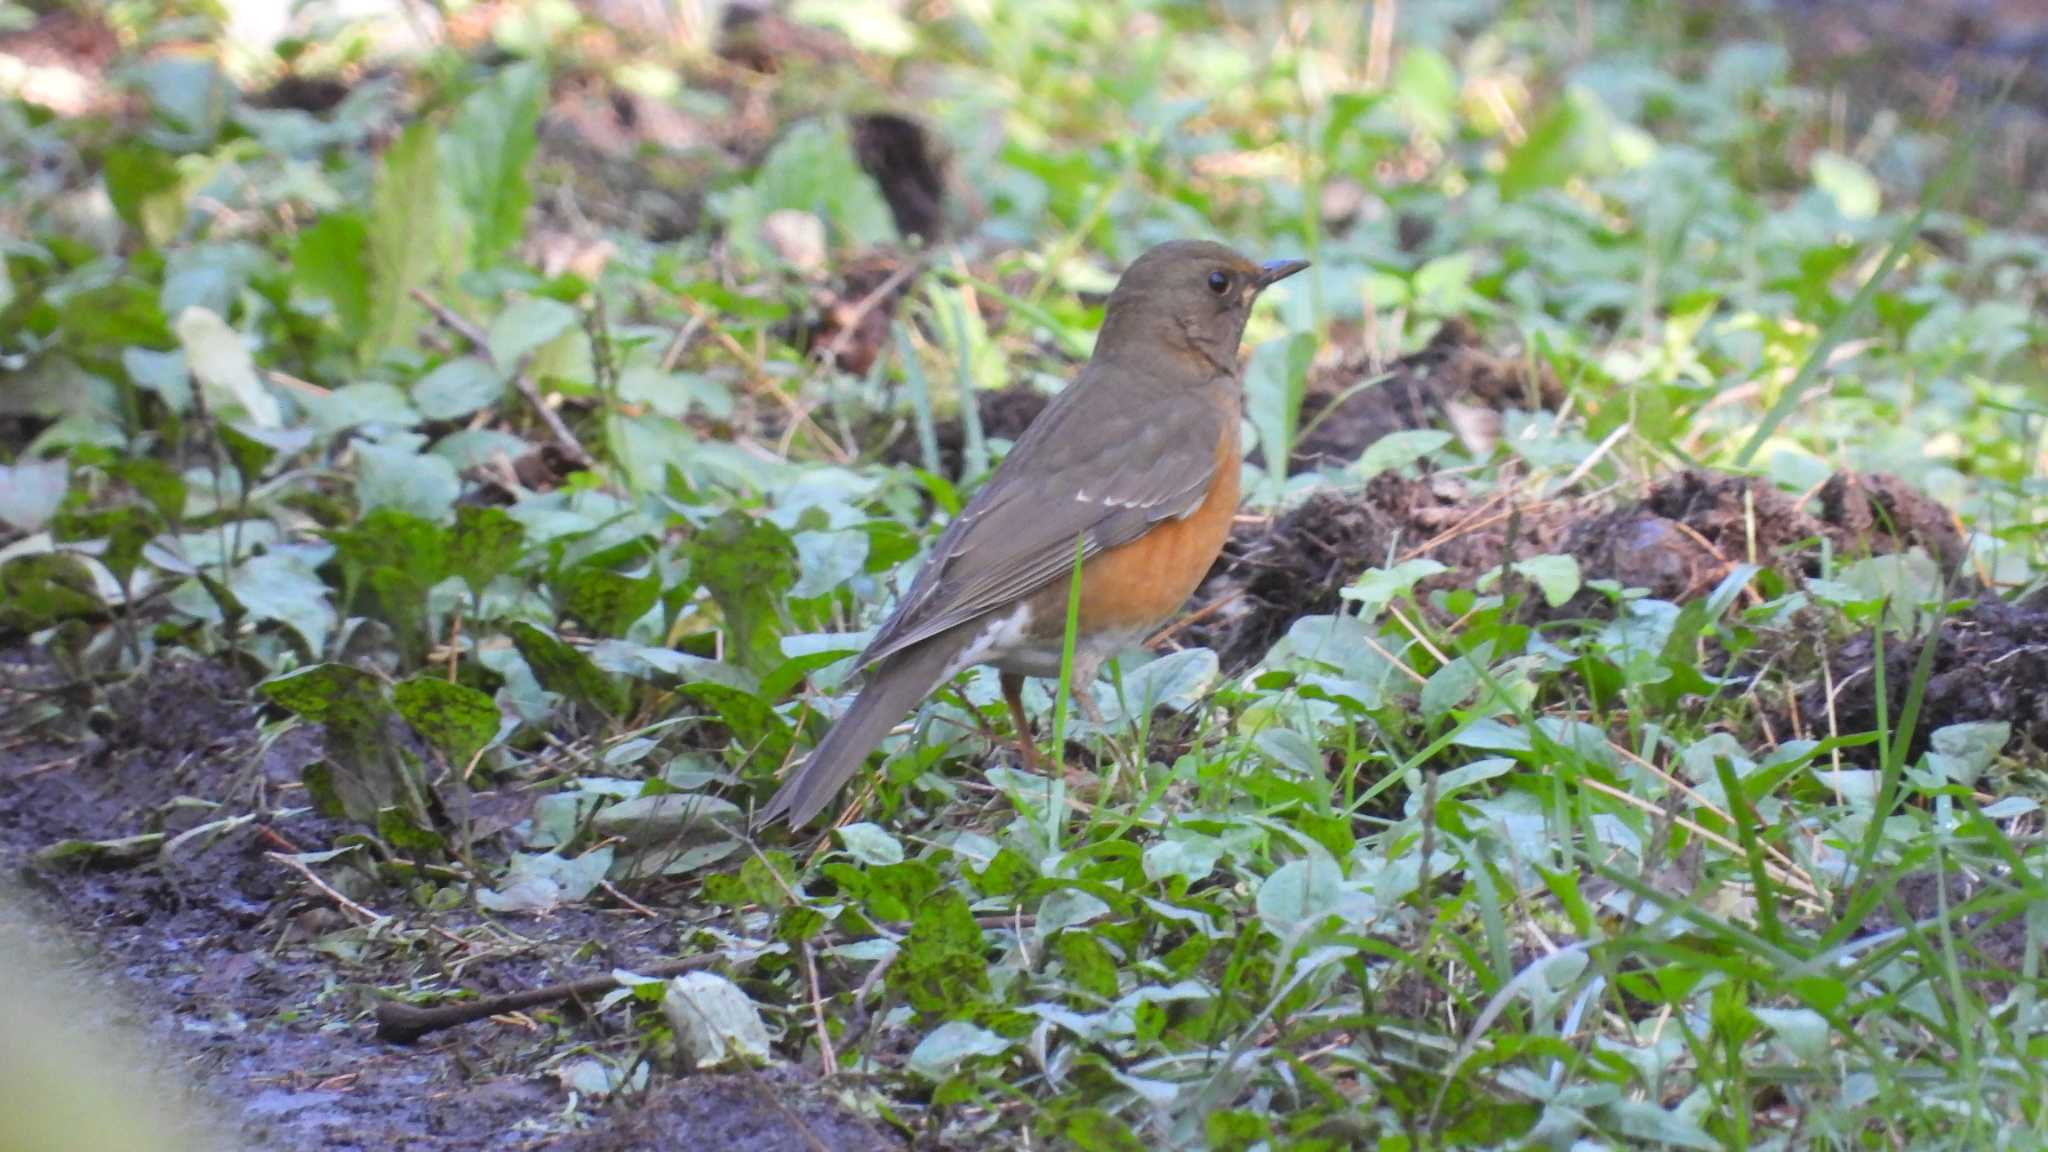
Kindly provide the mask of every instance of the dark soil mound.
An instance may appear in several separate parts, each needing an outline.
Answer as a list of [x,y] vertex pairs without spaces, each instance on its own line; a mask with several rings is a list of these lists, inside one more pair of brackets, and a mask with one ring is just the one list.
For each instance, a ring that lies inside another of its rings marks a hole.
[[[2048,749],[2048,605],[2024,605],[1986,597],[1944,622],[1936,640],[1931,674],[1925,688],[1910,756],[1925,748],[1927,733],[1946,725],[1972,721],[2005,721],[2012,725],[2012,746]],[[1876,637],[1868,632],[1850,639],[1830,655],[1835,686],[1832,708],[1834,730],[1846,734],[1877,731]],[[1902,714],[1924,642],[1887,635],[1883,655],[1887,716],[1895,726]],[[1800,715],[1811,732],[1830,732],[1830,697],[1825,680],[1810,686],[1799,700]]]
[[1312,374],[1304,394],[1299,426],[1306,430],[1292,449],[1291,471],[1344,467],[1382,436],[1398,431],[1447,425],[1454,403],[1487,408],[1555,409],[1563,401],[1563,390],[1549,369],[1495,354],[1484,346],[1475,328],[1461,318],[1446,321],[1425,348],[1388,366],[1385,380],[1359,387],[1375,375],[1368,355],[1362,348],[1349,351],[1335,367]]

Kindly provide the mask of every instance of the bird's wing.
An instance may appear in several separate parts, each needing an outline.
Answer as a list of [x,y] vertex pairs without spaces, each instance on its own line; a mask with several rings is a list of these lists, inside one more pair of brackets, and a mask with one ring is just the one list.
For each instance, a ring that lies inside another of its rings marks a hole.
[[1093,364],[1037,419],[984,487],[943,535],[902,601],[858,661],[863,666],[1027,597],[1071,573],[1078,538],[1084,557],[1133,541],[1154,524],[1190,515],[1204,500],[1215,476],[1223,437],[1237,417],[1234,403],[1211,402],[1216,385],[1092,380]]

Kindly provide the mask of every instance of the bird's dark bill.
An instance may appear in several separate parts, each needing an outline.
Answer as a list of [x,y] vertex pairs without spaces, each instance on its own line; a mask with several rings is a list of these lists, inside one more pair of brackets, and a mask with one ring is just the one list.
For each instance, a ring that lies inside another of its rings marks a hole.
[[1297,260],[1280,260],[1267,262],[1262,265],[1258,285],[1262,289],[1289,277],[1309,267],[1310,261]]

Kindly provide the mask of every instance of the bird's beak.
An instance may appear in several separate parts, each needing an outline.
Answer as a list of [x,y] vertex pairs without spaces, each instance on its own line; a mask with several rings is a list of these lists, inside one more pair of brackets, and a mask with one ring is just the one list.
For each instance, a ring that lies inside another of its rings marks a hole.
[[1261,272],[1257,279],[1257,287],[1262,290],[1309,267],[1310,261],[1295,259],[1270,261],[1261,265]]

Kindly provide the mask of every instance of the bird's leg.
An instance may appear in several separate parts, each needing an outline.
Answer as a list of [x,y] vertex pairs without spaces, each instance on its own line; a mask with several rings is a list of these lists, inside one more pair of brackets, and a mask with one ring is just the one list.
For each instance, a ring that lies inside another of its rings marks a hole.
[[1075,703],[1082,715],[1090,724],[1100,728],[1106,723],[1094,697],[1093,686],[1099,675],[1103,659],[1100,655],[1077,650],[1072,662],[1070,689]]
[[1036,746],[1030,721],[1023,704],[1022,695],[1025,679],[1022,675],[1004,672],[999,675],[1001,690],[1010,714],[1018,745],[1025,767],[1030,771],[1043,773],[1044,764]]

